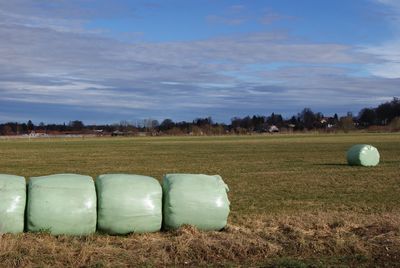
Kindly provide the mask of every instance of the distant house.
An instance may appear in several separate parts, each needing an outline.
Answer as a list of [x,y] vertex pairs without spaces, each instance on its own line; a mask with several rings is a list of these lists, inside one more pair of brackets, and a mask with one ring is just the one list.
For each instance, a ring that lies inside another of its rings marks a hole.
[[104,130],[102,129],[97,129],[93,131],[96,136],[103,136],[104,134]]
[[328,124],[327,127],[327,128],[331,129],[329,128],[332,128],[336,126],[333,124]]
[[329,129],[334,127],[335,126],[334,122],[334,118],[332,117],[325,117],[321,119],[320,122],[322,125]]
[[31,131],[28,136],[31,137],[35,138],[36,137],[47,137],[49,136],[45,131],[37,130],[39,131],[34,132],[36,131]]
[[274,125],[273,125],[269,127],[268,132],[271,133],[275,133],[280,131],[278,127]]
[[125,136],[128,134],[126,132],[118,131],[120,130],[116,130],[112,132],[111,136]]

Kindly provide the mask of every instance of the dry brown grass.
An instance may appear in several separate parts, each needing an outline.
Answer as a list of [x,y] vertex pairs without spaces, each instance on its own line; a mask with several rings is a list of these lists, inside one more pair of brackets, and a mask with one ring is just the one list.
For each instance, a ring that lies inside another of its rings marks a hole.
[[251,266],[289,266],[302,267],[306,264],[321,265],[377,266],[394,266],[400,264],[400,213],[368,215],[341,213],[325,213],[313,214],[307,213],[293,216],[259,216],[255,218],[239,218],[239,224],[231,225],[221,232],[202,232],[190,226],[186,226],[176,231],[140,235],[134,234],[124,237],[111,236],[98,234],[86,237],[52,236],[48,234],[38,234],[26,233],[19,235],[3,234],[0,239],[0,265],[6,267],[84,267],[173,266],[228,266],[232,265]]

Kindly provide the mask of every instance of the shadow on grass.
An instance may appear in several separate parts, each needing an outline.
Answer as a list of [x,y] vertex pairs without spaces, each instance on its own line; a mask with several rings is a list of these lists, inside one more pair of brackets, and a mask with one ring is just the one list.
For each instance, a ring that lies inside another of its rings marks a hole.
[[320,166],[350,166],[346,163],[325,163],[321,164],[315,164],[313,165]]

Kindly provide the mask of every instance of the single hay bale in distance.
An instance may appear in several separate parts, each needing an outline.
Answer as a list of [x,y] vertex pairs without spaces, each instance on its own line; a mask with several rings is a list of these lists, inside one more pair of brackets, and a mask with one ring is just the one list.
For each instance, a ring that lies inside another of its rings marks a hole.
[[163,219],[165,229],[176,229],[183,225],[192,225],[196,227],[200,230],[221,230],[226,226],[228,217],[230,210],[230,203],[227,194],[229,190],[227,186],[219,175],[210,176],[199,174],[168,174],[164,177],[163,184]]
[[154,178],[145,176],[124,174],[108,174],[100,175],[95,181],[98,198],[98,230],[110,234],[121,234],[136,233],[155,232],[161,230],[162,218],[162,189],[160,183]]
[[378,165],[380,159],[380,155],[377,149],[377,148],[374,147],[370,145],[362,144],[358,144],[353,146],[347,151],[347,161],[349,165],[356,166],[374,166]]
[[73,174],[59,174],[47,176],[30,178],[28,186],[27,221],[27,227],[28,231],[37,232],[44,231],[49,232],[54,235],[66,234],[67,235],[87,235],[96,232],[96,193],[93,179],[89,176]]
[[24,218],[26,199],[26,182],[24,177],[17,176],[4,174],[0,174],[0,233],[20,233],[24,231]]

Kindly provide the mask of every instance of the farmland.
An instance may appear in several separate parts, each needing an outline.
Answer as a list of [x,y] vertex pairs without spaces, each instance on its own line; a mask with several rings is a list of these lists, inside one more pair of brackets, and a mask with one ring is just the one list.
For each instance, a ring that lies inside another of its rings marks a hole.
[[[352,266],[378,264],[397,264],[400,260],[400,138],[399,133],[387,134],[271,135],[204,137],[168,137],[45,139],[0,140],[0,172],[21,175],[26,177],[60,173],[77,173],[95,176],[104,173],[132,173],[152,176],[160,180],[165,173],[193,173],[220,174],[230,188],[231,212],[227,229],[221,232],[201,232],[191,227],[185,227],[177,231],[119,237],[98,234],[86,237],[51,236],[45,233],[40,234],[2,235],[0,239],[0,264],[7,266],[122,266],[145,265],[151,266],[172,265],[199,265],[288,266],[301,267],[309,265],[322,266],[344,264]],[[345,152],[353,143],[368,143],[378,148],[381,154],[381,163],[375,168],[351,167],[346,164]]]

